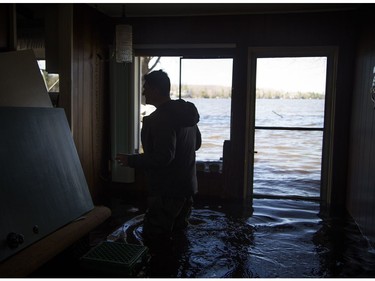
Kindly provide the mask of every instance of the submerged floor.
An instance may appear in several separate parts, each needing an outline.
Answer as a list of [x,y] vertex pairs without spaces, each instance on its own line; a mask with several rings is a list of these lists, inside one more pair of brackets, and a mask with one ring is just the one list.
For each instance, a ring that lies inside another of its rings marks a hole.
[[[254,214],[249,217],[241,217],[226,211],[224,207],[216,205],[196,205],[191,218],[191,224],[185,234],[177,237],[170,243],[158,245],[161,250],[151,257],[150,261],[142,267],[136,277],[214,278],[227,278],[250,277],[271,278],[342,277],[375,277],[375,252],[361,235],[356,225],[349,219],[336,219],[324,220],[319,217],[319,205],[315,202],[299,200],[263,199],[254,199]],[[133,206],[120,200],[112,205],[113,215],[109,223],[111,227],[118,225],[109,235],[102,228],[91,234],[91,244],[104,239],[117,239],[135,244],[141,244],[142,219],[144,210],[139,206]],[[65,275],[73,276],[106,277],[106,273],[99,275],[95,272],[68,273],[65,269]],[[40,270],[35,276],[65,276],[61,271],[43,275]]]
[[[190,278],[233,277],[259,277],[263,278],[290,277],[375,277],[375,253],[369,246],[367,242],[360,234],[356,225],[349,219],[342,220],[334,219],[324,221],[318,216],[319,210],[319,203],[300,200],[254,199],[254,214],[250,217],[240,217],[229,214],[220,206],[201,205],[196,207],[192,213],[191,224],[185,235],[177,237],[168,245],[159,245],[162,250],[154,256],[138,275],[142,277],[186,277]],[[143,243],[140,234],[142,230],[141,222],[142,214],[135,214],[133,218],[125,223],[117,230],[126,233],[126,242],[131,243]]]

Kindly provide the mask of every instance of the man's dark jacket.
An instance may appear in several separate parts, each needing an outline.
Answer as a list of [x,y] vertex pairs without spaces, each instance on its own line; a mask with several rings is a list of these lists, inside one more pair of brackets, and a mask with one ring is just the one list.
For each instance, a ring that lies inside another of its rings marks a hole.
[[197,125],[199,121],[199,114],[194,104],[183,100],[171,100],[159,106],[152,114],[143,118],[143,124],[141,137],[144,153],[129,156],[129,166],[137,168],[139,167],[144,169],[147,177],[149,189],[149,196],[187,197],[196,193],[198,189],[196,174],[196,166],[195,151],[199,149],[201,145],[201,134]]

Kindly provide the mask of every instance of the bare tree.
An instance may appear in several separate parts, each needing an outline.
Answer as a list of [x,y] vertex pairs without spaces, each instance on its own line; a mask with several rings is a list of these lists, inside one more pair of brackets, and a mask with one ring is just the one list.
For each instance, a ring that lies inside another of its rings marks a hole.
[[142,57],[141,62],[141,70],[142,80],[144,75],[152,71],[156,66],[159,62],[161,58],[162,57],[157,57],[157,58],[153,65],[150,68],[149,65],[150,61],[155,57],[149,56],[145,56],[147,57]]

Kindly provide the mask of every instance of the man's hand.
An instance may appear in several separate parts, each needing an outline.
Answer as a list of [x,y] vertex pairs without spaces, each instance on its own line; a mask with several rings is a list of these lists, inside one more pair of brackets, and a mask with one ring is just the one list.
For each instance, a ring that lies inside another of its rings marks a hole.
[[122,166],[128,166],[128,156],[125,154],[118,153],[116,156],[115,160]]

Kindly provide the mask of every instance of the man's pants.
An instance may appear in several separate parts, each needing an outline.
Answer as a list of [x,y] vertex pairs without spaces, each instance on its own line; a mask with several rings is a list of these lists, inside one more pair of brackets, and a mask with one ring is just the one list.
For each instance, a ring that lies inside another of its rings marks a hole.
[[191,196],[184,198],[174,198],[157,196],[157,197],[148,197],[148,209],[144,217],[143,236],[146,239],[152,239],[169,238],[173,233],[184,230],[188,225],[188,220],[190,216],[193,203],[193,199]]

